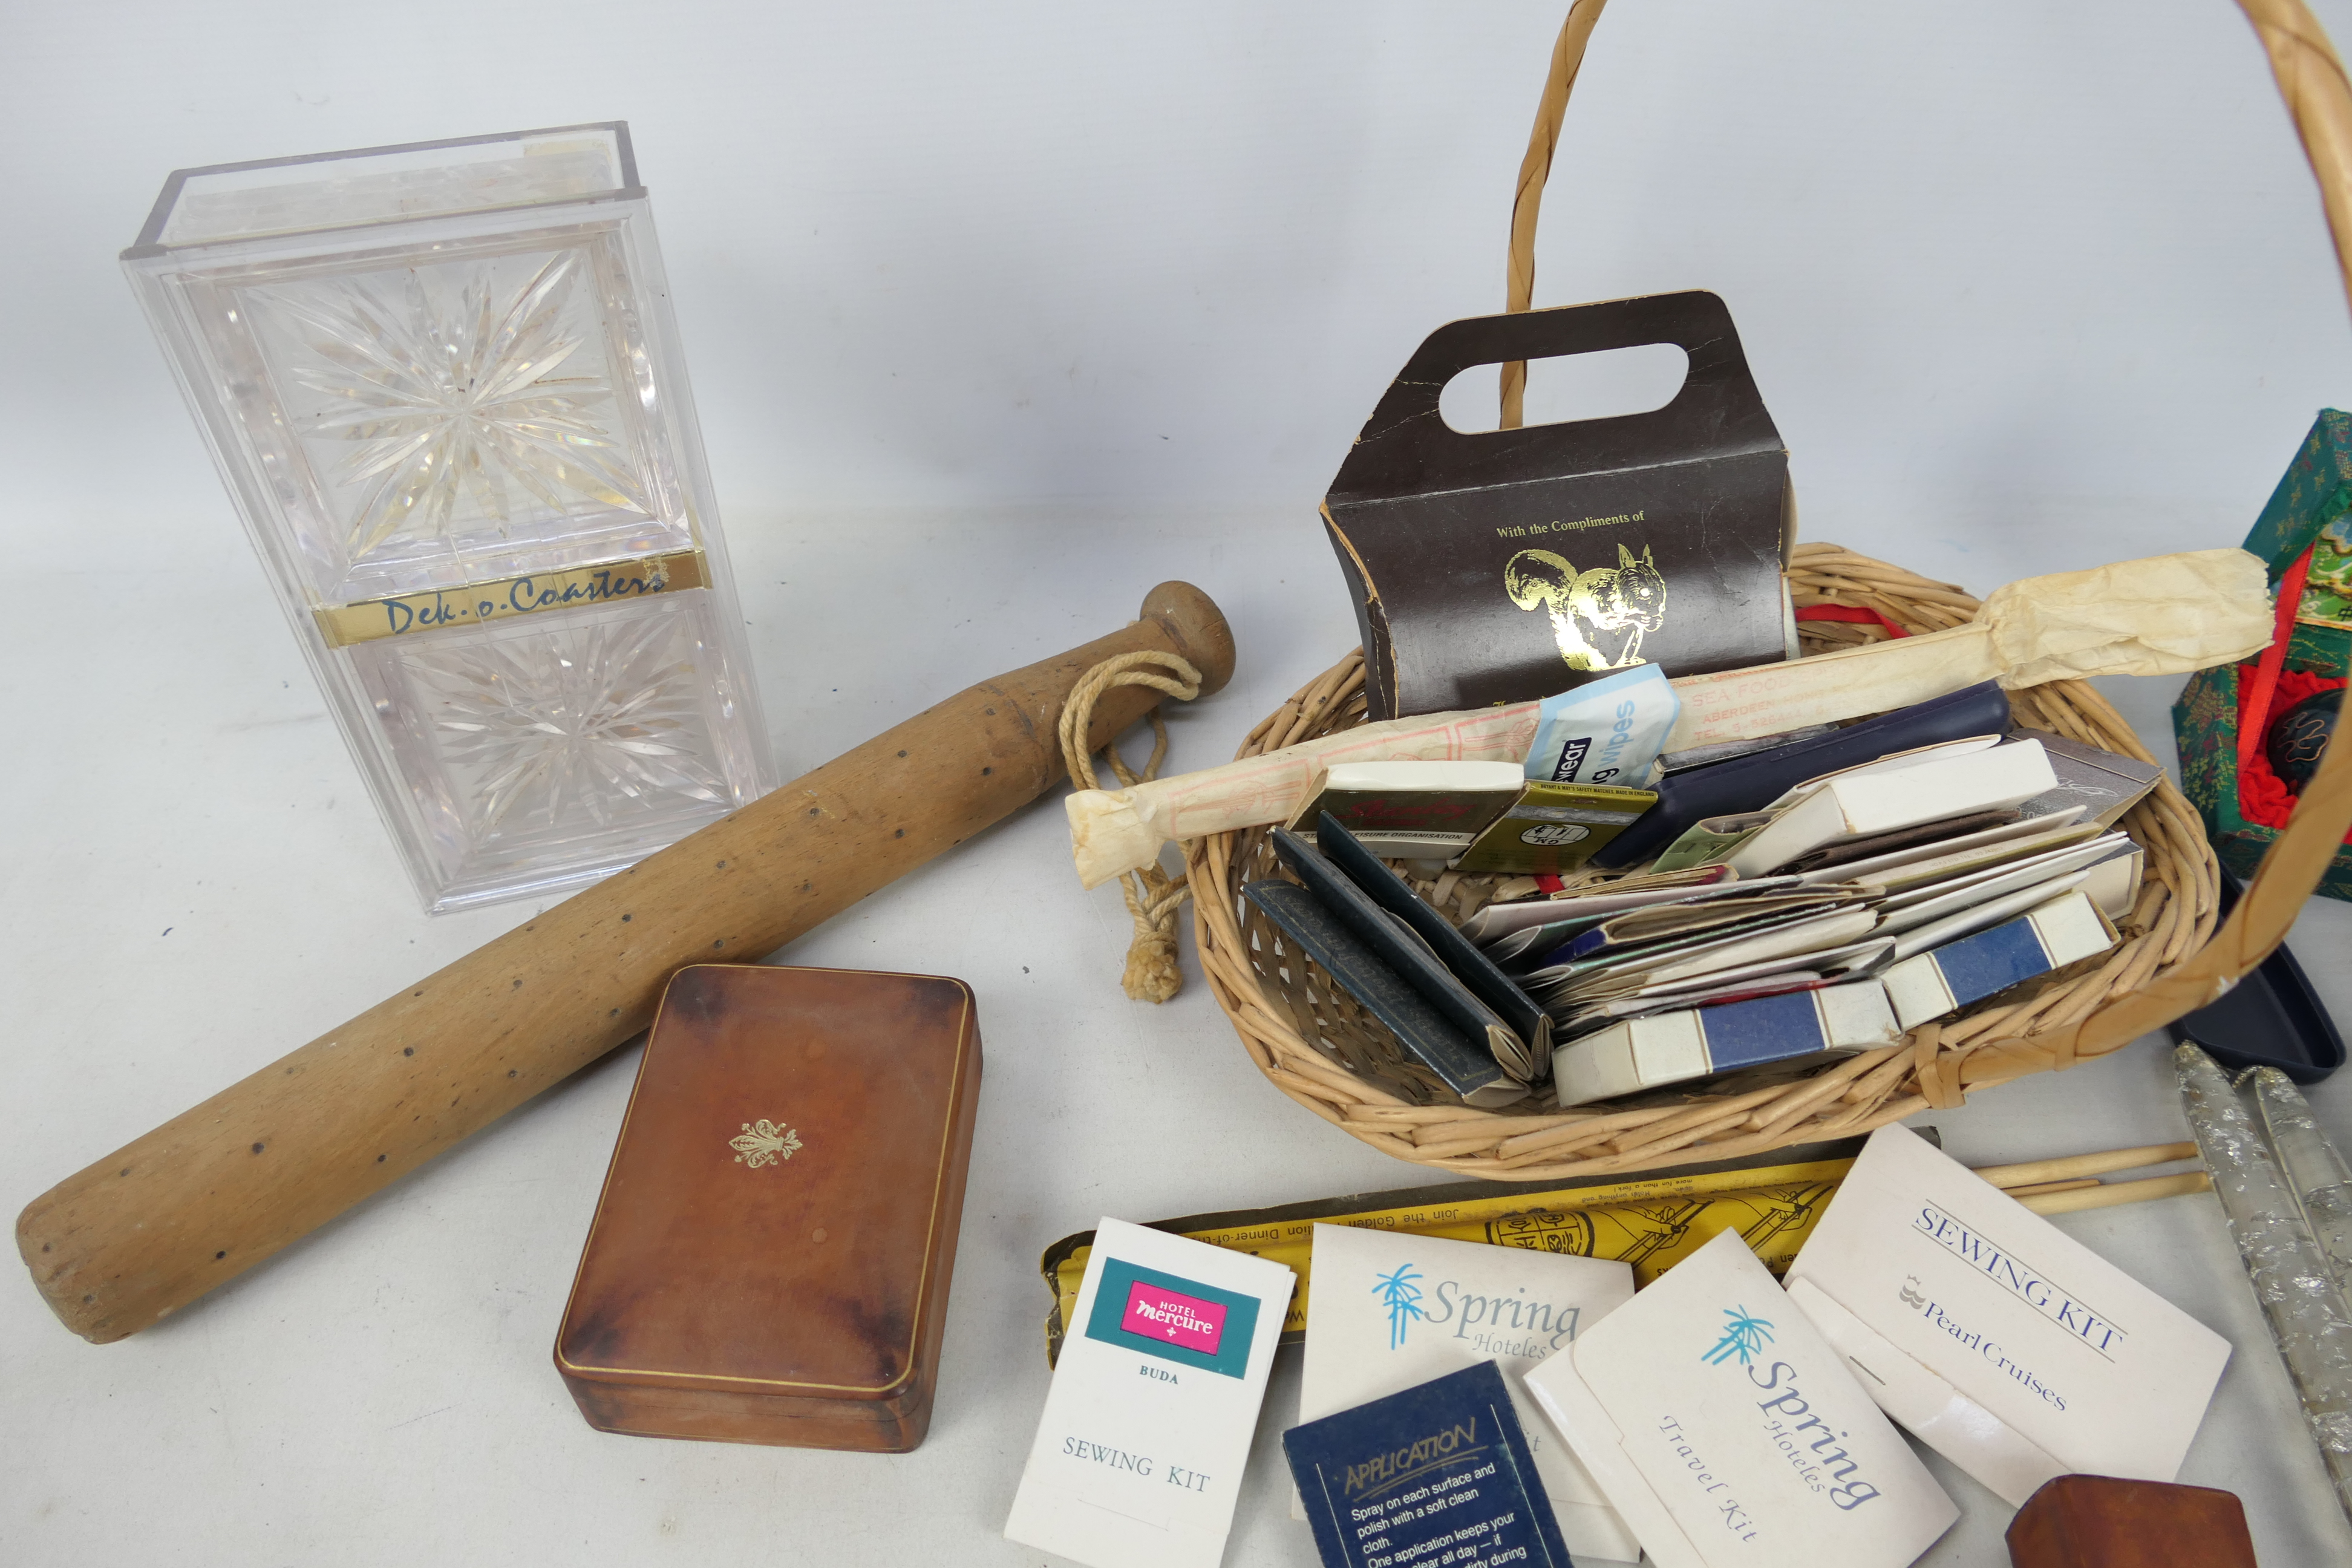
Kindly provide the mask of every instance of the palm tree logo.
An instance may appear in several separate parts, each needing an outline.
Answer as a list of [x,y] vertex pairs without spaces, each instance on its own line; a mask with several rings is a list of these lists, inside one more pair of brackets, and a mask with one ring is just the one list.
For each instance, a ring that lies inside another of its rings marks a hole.
[[1721,1340],[1701,1358],[1708,1364],[1719,1365],[1736,1354],[1743,1366],[1749,1364],[1753,1356],[1773,1339],[1769,1321],[1751,1315],[1742,1307],[1724,1310],[1727,1321]]
[[1373,1291],[1380,1296],[1389,1314],[1391,1351],[1400,1348],[1403,1342],[1409,1321],[1421,1319],[1423,1314],[1419,1304],[1422,1293],[1414,1280],[1422,1278],[1408,1262],[1391,1274],[1376,1277]]

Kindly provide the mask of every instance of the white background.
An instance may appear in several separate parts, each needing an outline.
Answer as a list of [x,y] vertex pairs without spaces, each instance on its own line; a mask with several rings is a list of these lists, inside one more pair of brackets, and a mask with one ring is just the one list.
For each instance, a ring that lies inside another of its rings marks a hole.
[[[656,214],[780,761],[789,777],[971,682],[1109,630],[1163,577],[1200,583],[1233,618],[1241,674],[1176,722],[1175,764],[1206,765],[1355,635],[1313,509],[1387,378],[1437,323],[1500,308],[1509,196],[1559,9],[1546,4],[877,5],[0,4],[0,126],[10,232],[0,245],[0,413],[12,736],[1,748],[1,1197],[9,1206],[533,912],[527,903],[430,921],[419,914],[115,263],[173,167],[626,117]],[[1201,986],[1154,1010],[1118,993],[1127,921],[1114,891],[1078,889],[1051,803],[976,839],[787,950],[790,962],[936,970],[976,986],[989,1064],[934,1426],[903,1458],[612,1438],[581,1423],[549,1363],[551,1341],[635,1064],[625,1051],[166,1324],[108,1348],[72,1340],[21,1279],[0,1291],[0,1558],[13,1563],[1036,1563],[997,1537],[1045,1391],[1038,1250],[1107,1212],[1138,1220],[1427,1180],[1315,1121],[1260,1080]],[[1982,592],[2015,576],[2240,540],[2318,407],[2352,398],[2352,334],[2313,186],[2251,31],[2223,0],[1948,5],[1621,0],[1597,31],[1549,200],[1538,303],[1706,286],[1727,299],[1793,462],[1806,537],[1847,542]],[[2086,1215],[2064,1226],[2233,1340],[2238,1352],[2182,1478],[2242,1494],[2267,1568],[2347,1561],[2352,1547],[2210,1199]],[[2032,1079],[1932,1120],[1976,1163],[2181,1136],[2167,1049],[2152,1040],[2063,1079]],[[1278,1368],[1228,1562],[1307,1565],[1312,1545],[1284,1514],[1276,1437],[1296,1398],[1289,1357]],[[2339,1011],[2352,1017],[2352,909],[2317,905],[2294,943]],[[1929,1561],[1999,1564],[2007,1510],[1941,1465],[1966,1517]],[[2175,680],[2108,683],[2160,755]],[[2317,1093],[2326,1123],[2352,1137],[2351,1082]],[[2352,39],[2352,0],[2321,13]]]

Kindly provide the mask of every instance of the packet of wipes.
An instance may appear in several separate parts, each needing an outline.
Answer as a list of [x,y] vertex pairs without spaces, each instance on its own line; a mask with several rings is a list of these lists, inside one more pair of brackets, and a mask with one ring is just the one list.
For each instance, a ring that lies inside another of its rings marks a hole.
[[1537,734],[1524,765],[1530,781],[1644,787],[1679,712],[1680,700],[1660,666],[1646,663],[1547,698],[1539,704]]

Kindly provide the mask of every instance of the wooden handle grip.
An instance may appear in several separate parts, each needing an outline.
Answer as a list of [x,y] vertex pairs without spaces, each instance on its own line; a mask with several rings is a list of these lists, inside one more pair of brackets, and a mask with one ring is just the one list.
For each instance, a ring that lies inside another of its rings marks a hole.
[[[1055,733],[1061,707],[1077,679],[1098,662],[1132,650],[1173,651],[1201,669],[1204,694],[1230,679],[1234,656],[1230,631],[1213,601],[1190,584],[1166,583],[1150,592],[1138,622],[1090,644],[975,686],[568,900],[393,996],[65,1181],[27,1206],[17,1222],[18,1247],[43,1295],[66,1326],[96,1343],[124,1338],[225,1282],[644,1030],[668,976],[685,963],[758,959],[1045,793],[1065,775]],[[1100,698],[1089,738],[1099,747],[1160,700],[1147,688],[1121,687]]]

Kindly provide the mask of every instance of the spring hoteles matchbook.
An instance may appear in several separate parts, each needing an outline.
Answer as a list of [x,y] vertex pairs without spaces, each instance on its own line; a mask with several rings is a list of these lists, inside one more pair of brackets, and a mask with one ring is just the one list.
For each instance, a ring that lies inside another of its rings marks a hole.
[[1968,740],[1924,749],[1921,754],[1902,753],[1838,773],[1767,807],[1775,816],[1726,858],[1742,877],[1764,875],[1809,856],[1942,820],[2013,808],[2055,786],[2055,777],[2039,743],[2030,740],[1999,746],[1988,740],[1976,751]]

